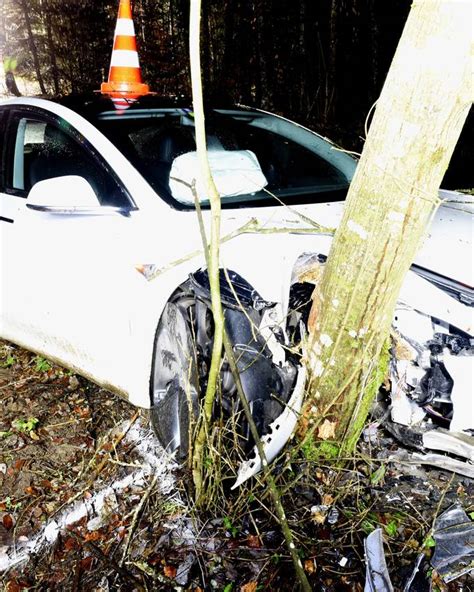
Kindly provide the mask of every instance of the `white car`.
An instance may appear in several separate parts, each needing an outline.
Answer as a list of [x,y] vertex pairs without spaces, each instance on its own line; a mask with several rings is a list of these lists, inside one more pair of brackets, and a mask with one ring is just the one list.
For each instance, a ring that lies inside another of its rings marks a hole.
[[[0,222],[1,257],[0,336],[56,361],[140,406],[152,409],[153,421],[164,446],[186,453],[190,413],[195,413],[206,379],[212,341],[212,325],[204,257],[192,189],[197,176],[193,115],[188,106],[145,96],[126,109],[117,111],[110,100],[100,96],[56,102],[31,98],[11,99],[0,104],[1,153]],[[308,259],[323,262],[332,241],[328,229],[337,226],[357,161],[322,137],[279,116],[248,108],[210,109],[207,118],[208,150],[212,169],[222,198],[222,285],[227,328],[239,363],[244,389],[270,458],[283,446],[296,420],[291,407],[299,404],[304,384],[303,370],[287,346],[299,335],[299,320],[305,319],[312,287],[300,279]],[[440,209],[402,290],[396,324],[414,353],[405,366],[394,369],[398,386],[403,379],[406,412],[400,423],[420,422],[427,412],[459,430],[474,429],[472,396],[473,304],[472,198],[444,191],[445,203]],[[221,370],[222,409],[230,417],[239,409],[231,373],[225,363]],[[197,181],[204,220],[209,220],[208,204]],[[247,428],[242,420],[240,428],[245,441]]]

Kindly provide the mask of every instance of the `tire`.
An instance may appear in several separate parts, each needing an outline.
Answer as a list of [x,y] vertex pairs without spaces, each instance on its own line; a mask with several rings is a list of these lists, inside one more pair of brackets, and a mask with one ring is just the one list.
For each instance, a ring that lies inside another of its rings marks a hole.
[[163,447],[171,453],[176,452],[179,459],[185,458],[189,449],[189,436],[193,418],[197,416],[199,387],[197,375],[197,367],[192,324],[189,312],[189,299],[177,296],[166,304],[156,332],[152,374],[151,397],[152,401],[151,416],[152,425]]

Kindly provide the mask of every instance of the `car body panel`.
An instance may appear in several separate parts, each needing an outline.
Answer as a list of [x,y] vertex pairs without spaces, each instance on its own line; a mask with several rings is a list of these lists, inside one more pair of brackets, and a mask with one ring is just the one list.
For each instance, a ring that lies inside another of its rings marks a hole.
[[[27,209],[28,200],[4,193],[0,194],[0,217],[14,219],[14,223],[0,223],[2,275],[0,333],[3,337],[54,359],[129,399],[135,405],[150,407],[150,381],[155,331],[162,311],[172,292],[194,272],[205,264],[196,213],[192,211],[177,211],[164,202],[117,148],[89,122],[63,105],[40,99],[15,99],[1,103],[1,108],[38,109],[64,119],[99,152],[129,193],[136,207],[126,215],[111,213],[103,216],[58,214]],[[336,228],[342,216],[343,202],[289,206],[226,209],[222,210],[222,237],[232,233],[238,235],[221,245],[221,265],[242,275],[266,300],[280,302],[282,322],[286,313],[293,266],[301,254],[307,252],[329,253],[331,237],[328,233],[316,233],[304,216],[326,227]],[[472,222],[461,209],[441,207],[415,261],[422,266],[473,286],[473,265],[466,265],[466,253],[472,253]],[[150,282],[137,268],[144,265],[165,270]],[[256,230],[238,234],[237,230],[257,219],[259,228],[274,229],[274,233],[262,233]],[[203,210],[204,224],[209,227],[210,211]],[[445,251],[449,239],[449,256]],[[280,232],[289,227],[293,232]],[[7,288],[14,285],[15,293]]]

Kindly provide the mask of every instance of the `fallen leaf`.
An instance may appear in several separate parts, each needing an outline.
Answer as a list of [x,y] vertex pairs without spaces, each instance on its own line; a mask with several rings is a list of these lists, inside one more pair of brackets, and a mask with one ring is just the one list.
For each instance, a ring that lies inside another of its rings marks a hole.
[[40,439],[40,438],[36,432],[32,431],[30,431],[29,434],[31,439],[35,441],[39,441]]
[[13,580],[11,580],[7,583],[6,588],[7,592],[21,592],[21,588],[19,584],[15,581]]
[[103,538],[103,536],[100,532],[96,530],[85,534],[84,539],[86,541],[96,541],[102,538]]
[[333,504],[334,500],[333,496],[332,496],[329,494],[324,494],[322,497],[322,504],[325,505],[330,506]]
[[76,541],[73,537],[68,537],[64,542],[64,548],[66,551],[70,551],[78,547],[78,543]]
[[154,553],[150,555],[147,560],[148,563],[153,566],[158,564],[161,560],[161,556],[158,554]]
[[172,579],[175,578],[177,571],[177,570],[174,566],[166,565],[164,567],[164,575],[168,578]]
[[332,422],[326,419],[323,423],[318,430],[318,437],[323,440],[327,440],[335,437],[335,432],[336,422]]
[[36,506],[32,511],[32,514],[37,518],[38,518],[43,514],[43,510],[40,506]]
[[312,513],[311,517],[313,521],[317,524],[323,524],[325,521],[327,515],[326,513],[317,511],[317,512]]
[[90,556],[83,558],[80,562],[80,566],[81,570],[86,571],[90,570],[91,566],[92,566],[93,558],[92,556]]
[[247,538],[247,543],[249,547],[254,548],[260,548],[261,546],[260,538],[258,536],[254,535],[249,535]]
[[416,359],[416,353],[414,349],[410,346],[409,346],[407,342],[395,334],[395,347],[394,358],[397,360],[406,360],[408,361]]
[[243,592],[255,592],[257,588],[257,582],[251,581],[241,586],[240,591]]
[[3,517],[2,521],[3,525],[6,530],[11,530],[14,524],[14,522],[12,516],[9,514],[5,514]]

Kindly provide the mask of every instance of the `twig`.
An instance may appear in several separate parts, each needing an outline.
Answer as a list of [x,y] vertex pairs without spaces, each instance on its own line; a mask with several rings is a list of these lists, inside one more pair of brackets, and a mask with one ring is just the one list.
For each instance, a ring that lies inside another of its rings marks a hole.
[[[221,238],[219,243],[223,244],[241,235],[248,234],[308,234],[319,234],[332,236],[334,233],[334,228],[325,227],[311,221],[311,227],[266,227],[259,223],[257,219],[253,218],[248,222]],[[204,249],[197,249],[159,268],[153,268],[145,276],[148,281],[152,281],[162,274],[187,261],[205,254]]]
[[125,568],[120,565],[111,557],[107,555],[97,546],[90,541],[86,541],[77,533],[73,529],[68,529],[67,532],[71,535],[79,542],[81,546],[86,547],[96,558],[107,566],[111,568],[120,575],[137,586],[140,592],[144,592],[145,589],[139,580]]
[[455,474],[453,471],[451,478],[444,489],[440,497],[440,499],[437,505],[436,512],[435,510],[434,515],[431,527],[427,536],[430,536],[434,532],[434,528],[435,522],[438,516],[445,497],[448,490],[452,483],[455,476]]
[[85,422],[88,423],[92,421],[92,418],[75,418],[73,419],[55,424],[46,425],[43,429],[45,429],[49,430],[55,428],[62,427],[66,425],[73,424],[71,423],[77,424],[81,422]]
[[157,473],[153,478],[150,484],[142,497],[133,514],[132,522],[129,528],[127,537],[122,555],[119,565],[123,566],[133,535],[138,523],[139,517],[147,501],[156,485],[157,482],[160,475]]
[[311,592],[311,587],[305,573],[294,542],[293,534],[289,526],[283,506],[281,502],[281,497],[270,469],[269,468],[264,449],[247,400],[242,386],[231,343],[224,329],[224,346],[230,367],[236,386],[240,401],[244,410],[248,423],[260,457],[265,479],[267,483],[272,497],[278,520],[284,535],[286,544],[293,562],[296,574],[300,584],[300,588],[305,592]]
[[[210,241],[208,255],[208,274],[211,292],[211,306],[214,322],[214,335],[210,368],[208,374],[208,379],[201,417],[201,422],[198,428],[194,444],[192,472],[197,502],[202,496],[202,473],[204,448],[214,402],[222,352],[224,320],[223,316],[220,292],[219,269],[220,217],[221,208],[220,197],[213,179],[207,155],[200,58],[200,34],[201,0],[191,0],[189,35],[191,82],[195,122],[196,148],[201,173],[209,199],[211,210],[211,224]],[[207,243],[204,247],[207,253]]]

